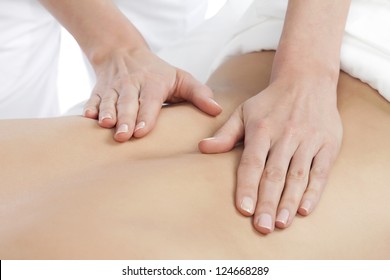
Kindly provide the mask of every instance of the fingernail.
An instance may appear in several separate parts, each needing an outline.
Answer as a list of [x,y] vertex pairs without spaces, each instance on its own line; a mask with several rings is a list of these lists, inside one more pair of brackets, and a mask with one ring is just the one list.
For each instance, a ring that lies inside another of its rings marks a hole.
[[286,225],[288,221],[290,214],[288,210],[286,209],[282,209],[279,213],[276,219],[276,222],[283,224],[281,225]]
[[137,124],[134,130],[134,132],[135,132],[141,129],[145,128],[146,124],[144,121],[141,121],[141,122]]
[[118,128],[116,134],[124,133],[128,133],[129,131],[128,125],[126,124],[121,124]]
[[221,108],[222,108],[221,105],[218,104],[214,99],[210,98],[209,97],[210,102]]
[[258,219],[258,226],[265,229],[268,229],[270,233],[272,230],[272,219],[271,215],[267,214],[261,214]]
[[306,213],[304,214],[309,214],[311,210],[312,206],[312,205],[311,201],[307,200],[305,200],[301,206],[300,208]]
[[244,197],[241,202],[241,204],[240,206],[242,210],[250,214],[253,214],[254,206],[254,202],[252,198],[248,197]]
[[93,111],[91,109],[87,108],[88,109],[84,109],[83,114],[83,116],[87,116],[87,114],[89,114]]
[[110,113],[102,113],[99,119],[99,122],[103,122],[103,120],[108,119],[112,119],[112,117]]
[[211,141],[217,139],[214,137],[208,137],[210,138],[206,138],[201,141]]

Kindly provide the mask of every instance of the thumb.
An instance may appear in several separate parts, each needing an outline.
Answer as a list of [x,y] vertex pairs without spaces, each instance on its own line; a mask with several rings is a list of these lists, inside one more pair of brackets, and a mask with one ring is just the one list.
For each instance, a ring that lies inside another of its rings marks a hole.
[[198,146],[200,151],[207,154],[214,153],[222,153],[227,152],[233,149],[237,142],[241,140],[244,136],[244,126],[243,121],[239,112],[241,110],[237,109],[225,124],[215,133],[213,137],[201,140]]
[[222,112],[222,108],[213,98],[213,93],[209,87],[201,83],[197,80],[190,74],[182,70],[178,70],[178,77],[177,75],[178,83],[176,96],[180,98],[190,102],[196,106],[200,110],[210,115],[215,116]]

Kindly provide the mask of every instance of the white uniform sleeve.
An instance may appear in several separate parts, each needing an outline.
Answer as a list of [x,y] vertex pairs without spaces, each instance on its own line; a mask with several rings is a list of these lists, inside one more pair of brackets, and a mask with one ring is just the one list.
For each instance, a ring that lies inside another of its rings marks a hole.
[[57,75],[60,34],[60,27],[45,9],[35,0],[0,0],[0,118],[23,118],[55,116],[59,114],[59,108],[57,94]]

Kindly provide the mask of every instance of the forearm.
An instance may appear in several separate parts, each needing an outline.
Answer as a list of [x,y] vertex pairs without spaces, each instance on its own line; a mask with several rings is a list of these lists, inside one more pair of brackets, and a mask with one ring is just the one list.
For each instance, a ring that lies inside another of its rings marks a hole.
[[324,77],[328,77],[336,84],[340,68],[340,49],[346,21],[350,4],[350,0],[313,0],[309,1],[299,0],[290,0],[288,6],[284,27],[274,62],[272,74],[272,81],[281,77],[289,76],[294,79],[298,78],[306,77],[309,72]]
[[142,36],[132,24],[117,8],[110,0],[39,0],[63,25],[75,38],[91,62],[98,61],[114,50],[123,49],[136,49],[141,47],[148,48],[147,44]]

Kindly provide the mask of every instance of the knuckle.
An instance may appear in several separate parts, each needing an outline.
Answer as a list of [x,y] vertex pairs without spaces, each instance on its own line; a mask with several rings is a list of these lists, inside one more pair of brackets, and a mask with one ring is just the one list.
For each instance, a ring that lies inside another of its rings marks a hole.
[[255,120],[251,122],[251,124],[255,130],[259,131],[260,130],[267,130],[269,126],[269,124],[267,120],[265,119],[257,119],[259,120]]
[[328,176],[329,172],[329,168],[324,166],[314,166],[311,171],[310,174],[310,176],[312,176],[318,179],[326,179]]
[[84,105],[84,108],[93,107],[99,104],[100,104],[100,100],[98,100],[94,98],[91,97]]
[[103,92],[105,92],[99,89],[94,89],[91,94],[90,99],[97,99],[101,101],[104,95]]
[[118,99],[118,104],[127,104],[132,103],[136,101],[138,102],[137,99],[137,97],[133,96],[130,94],[122,94]]
[[260,200],[258,204],[258,211],[263,212],[272,212],[276,211],[277,207],[277,203],[271,199],[265,198],[261,200]]
[[91,98],[100,98],[101,94],[100,93],[101,91],[99,87],[97,86],[95,86],[92,91],[91,94]]
[[285,173],[284,173],[282,168],[278,167],[267,167],[264,171],[263,175],[265,180],[267,180],[273,182],[282,182],[284,179]]
[[164,102],[164,98],[163,94],[158,94],[160,93],[153,94],[149,93],[147,94],[141,94],[138,99],[140,104],[155,103],[155,102],[162,105]]
[[298,168],[293,168],[288,171],[287,178],[288,179],[296,181],[302,181],[306,180],[307,177],[307,173],[304,168],[300,167]]
[[118,97],[118,95],[114,94],[107,93],[103,95],[102,94],[101,99],[102,103],[115,103],[117,101]]
[[283,206],[283,208],[287,208],[292,209],[297,208],[302,198],[302,196],[296,193],[293,194],[295,195],[284,196],[282,200]]
[[123,121],[121,120],[125,121],[127,120],[129,121],[133,121],[137,116],[137,114],[133,112],[130,111],[126,112],[120,111],[122,112],[118,112],[118,120]]
[[302,128],[297,122],[293,121],[289,121],[284,127],[281,135],[283,139],[288,146],[291,141],[298,141],[302,140],[302,136],[308,135],[309,134],[309,130],[305,128]]
[[265,164],[265,160],[261,157],[257,155],[243,155],[240,162],[240,166],[243,167],[249,167],[261,170],[263,169]]
[[133,89],[133,90],[138,92],[141,88],[141,84],[144,79],[144,74],[142,73],[137,72],[129,74],[123,75],[116,77],[113,83],[113,88],[115,88],[121,91],[124,90]]
[[322,193],[322,188],[308,188],[305,193],[305,196],[310,198],[313,201],[318,201]]
[[284,127],[284,136],[287,137],[291,137],[296,135],[298,131],[299,127],[298,126],[295,122],[290,120],[291,121],[288,121]]
[[213,95],[213,93],[208,86],[203,84],[198,84],[200,85],[196,85],[196,90],[193,91],[198,95],[203,95],[211,98]]
[[311,127],[307,129],[306,130],[308,135],[311,135],[311,137],[313,140],[317,140],[322,138],[323,133],[322,131],[317,128],[319,127]]
[[255,196],[258,189],[258,180],[257,182],[251,179],[245,178],[240,178],[240,180],[237,184],[237,190],[241,192],[242,193],[250,193],[254,195]]

